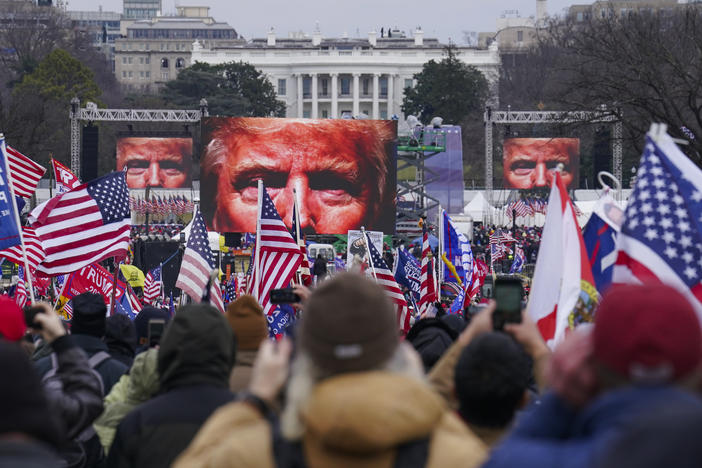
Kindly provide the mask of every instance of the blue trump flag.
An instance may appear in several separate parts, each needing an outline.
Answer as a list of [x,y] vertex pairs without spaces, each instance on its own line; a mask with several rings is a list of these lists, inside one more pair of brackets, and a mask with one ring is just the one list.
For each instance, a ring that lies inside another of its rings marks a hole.
[[510,274],[517,273],[521,273],[523,266],[525,262],[525,255],[523,250],[521,246],[517,245],[515,249],[515,254],[513,262],[510,270]]
[[415,301],[419,300],[421,287],[420,286],[421,268],[419,262],[403,248],[399,248],[398,251],[397,259],[394,266],[394,277],[398,284],[404,286],[412,292],[412,295]]
[[8,171],[7,157],[4,138],[0,137],[0,234],[0,251],[21,244],[20,229],[17,221],[18,217],[16,211],[15,202],[10,190],[9,181],[10,175]]
[[605,195],[598,202],[586,225],[582,231],[584,243],[591,266],[596,288],[601,295],[612,282],[612,275],[617,255],[616,246],[616,240],[624,213],[609,195]]

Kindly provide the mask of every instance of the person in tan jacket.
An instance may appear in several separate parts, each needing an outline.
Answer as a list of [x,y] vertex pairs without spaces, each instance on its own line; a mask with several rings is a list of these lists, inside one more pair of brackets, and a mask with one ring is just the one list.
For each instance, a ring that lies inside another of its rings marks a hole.
[[231,372],[229,382],[230,390],[234,393],[247,389],[251,378],[252,367],[260,345],[268,336],[268,328],[267,321],[263,314],[263,309],[252,295],[243,295],[227,305],[226,316],[227,320],[232,328],[237,339],[237,348],[235,365]]
[[[394,467],[477,467],[485,460],[487,448],[424,382],[421,362],[412,347],[400,342],[395,309],[383,289],[370,280],[356,274],[340,274],[315,290],[305,304],[296,339],[297,348],[293,362],[289,365],[292,343],[285,339],[279,342],[266,341],[260,348],[249,389],[238,401],[220,408],[205,424],[185,452],[176,460],[175,467],[269,467],[280,466],[389,468]],[[290,373],[281,416],[279,422],[269,409],[286,381]]]

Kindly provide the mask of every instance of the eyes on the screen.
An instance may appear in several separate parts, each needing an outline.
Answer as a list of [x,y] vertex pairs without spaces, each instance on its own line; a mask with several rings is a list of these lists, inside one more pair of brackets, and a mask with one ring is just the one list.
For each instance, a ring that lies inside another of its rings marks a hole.
[[[324,203],[333,204],[339,204],[348,203],[360,195],[358,187],[349,177],[329,171],[306,174],[309,189],[319,196]],[[263,181],[272,199],[276,197],[280,191],[288,185],[288,173],[284,172],[276,173],[269,172],[265,174],[248,174],[238,177],[233,183],[234,190],[240,192],[243,200],[249,202],[257,202],[257,187],[259,178]]]

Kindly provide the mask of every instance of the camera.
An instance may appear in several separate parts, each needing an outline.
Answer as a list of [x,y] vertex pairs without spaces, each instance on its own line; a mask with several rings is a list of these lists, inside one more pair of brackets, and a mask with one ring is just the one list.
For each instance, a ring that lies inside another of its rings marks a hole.
[[523,286],[521,280],[514,278],[498,278],[495,283],[494,288],[494,298],[496,302],[496,308],[492,316],[494,330],[501,331],[506,323],[521,323],[522,317],[521,313],[522,309]]
[[294,293],[293,288],[284,288],[282,289],[272,289],[270,292],[270,302],[274,304],[293,303],[298,303],[302,300],[298,294]]

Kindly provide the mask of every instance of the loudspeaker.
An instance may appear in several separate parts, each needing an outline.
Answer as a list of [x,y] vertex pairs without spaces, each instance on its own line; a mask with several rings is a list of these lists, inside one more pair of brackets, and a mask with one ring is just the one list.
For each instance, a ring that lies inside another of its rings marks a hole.
[[82,140],[81,171],[81,181],[86,182],[98,178],[98,145],[99,141],[98,126],[88,125],[83,127]]
[[224,233],[225,241],[225,246],[239,248],[241,245],[242,234],[240,233]]

